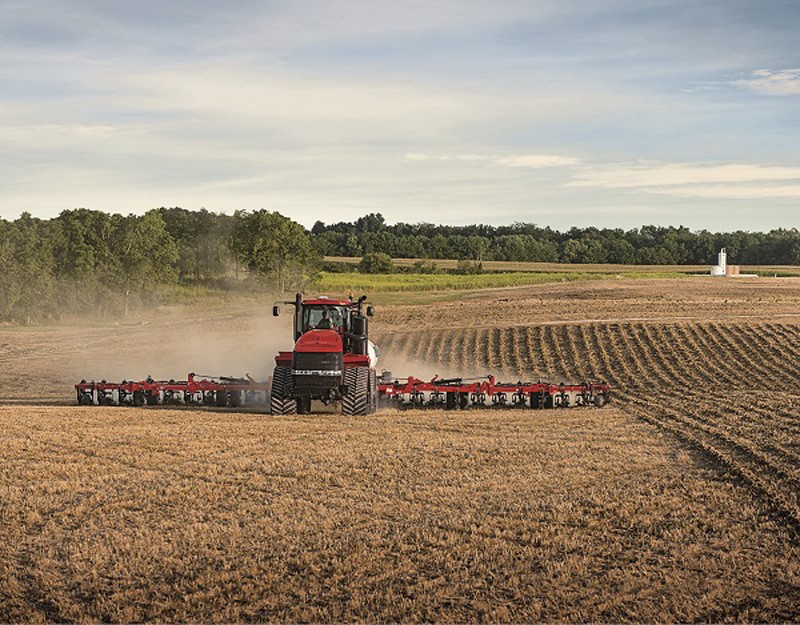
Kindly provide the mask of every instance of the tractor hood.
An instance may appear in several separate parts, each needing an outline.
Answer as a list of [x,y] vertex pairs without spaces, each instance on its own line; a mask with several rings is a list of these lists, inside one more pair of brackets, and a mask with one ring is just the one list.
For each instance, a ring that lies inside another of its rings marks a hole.
[[342,338],[336,330],[317,329],[313,329],[300,336],[295,345],[294,352],[334,352],[343,353],[343,348]]

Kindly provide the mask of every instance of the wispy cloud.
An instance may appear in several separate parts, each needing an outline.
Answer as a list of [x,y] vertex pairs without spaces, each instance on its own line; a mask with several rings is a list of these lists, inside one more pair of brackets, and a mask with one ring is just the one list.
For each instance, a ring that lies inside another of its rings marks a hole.
[[574,187],[591,187],[624,188],[676,186],[696,184],[760,182],[782,180],[800,180],[800,167],[767,166],[755,164],[724,164],[643,162],[635,164],[617,164],[587,167],[576,174],[575,180],[568,185]]
[[800,95],[800,69],[786,69],[782,70],[760,69],[753,72],[750,78],[731,81],[728,84],[757,93],[774,96],[783,96]]
[[[574,179],[566,187],[591,187],[613,189],[625,189],[684,198],[769,199],[788,199],[800,197],[800,167],[771,166],[751,164],[670,163],[643,162],[634,164],[615,164],[599,166],[588,166],[575,173]],[[778,181],[796,181],[796,184],[781,185],[769,184]]]
[[[137,212],[165,204],[224,209],[270,206],[311,225],[324,206],[325,220],[350,219],[360,211],[382,211],[389,220],[435,219],[449,222],[541,220],[562,228],[578,223],[638,225],[659,218],[703,227],[715,222],[719,198],[769,198],[772,225],[796,224],[800,160],[792,134],[797,118],[795,97],[753,97],[751,93],[791,96],[800,92],[800,70],[798,65],[795,10],[768,9],[753,0],[739,2],[675,0],[643,12],[641,0],[593,0],[576,6],[556,0],[438,0],[373,0],[270,2],[259,0],[140,0],[134,4],[97,0],[0,1],[0,188],[0,215],[12,216],[26,209],[49,215],[61,207],[85,206]],[[742,201],[739,227],[763,227],[765,215]],[[711,85],[715,88],[686,93],[685,85]],[[719,21],[719,7],[725,4],[726,20]]]
[[408,161],[483,161],[504,166],[537,169],[551,167],[560,167],[578,164],[581,160],[572,157],[550,154],[527,154],[502,156],[494,155],[461,154],[451,155],[445,154],[407,153],[404,159]]
[[641,188],[642,192],[666,195],[683,198],[703,198],[707,199],[754,200],[779,199],[783,200],[800,199],[800,184],[794,185],[711,185],[680,187],[667,187]]

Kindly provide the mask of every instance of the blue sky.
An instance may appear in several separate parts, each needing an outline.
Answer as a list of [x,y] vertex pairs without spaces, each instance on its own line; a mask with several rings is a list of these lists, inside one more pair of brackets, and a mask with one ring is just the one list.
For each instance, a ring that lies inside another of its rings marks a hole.
[[388,221],[499,224],[526,221],[563,229],[573,226],[632,227],[648,223],[720,230],[800,227],[800,2],[789,0],[448,1],[304,1],[0,0],[0,216],[11,220],[24,211],[47,218],[74,206],[136,214],[161,205],[227,211],[261,208],[275,209],[305,224],[350,220],[368,212],[382,212]]

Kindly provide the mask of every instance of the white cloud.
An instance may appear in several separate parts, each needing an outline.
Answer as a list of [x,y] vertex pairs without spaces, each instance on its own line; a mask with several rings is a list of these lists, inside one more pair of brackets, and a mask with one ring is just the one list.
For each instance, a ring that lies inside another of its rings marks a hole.
[[578,164],[580,160],[576,158],[550,154],[532,154],[501,156],[495,155],[460,154],[452,155],[445,154],[438,155],[419,153],[408,153],[404,155],[406,161],[483,161],[509,167],[519,167],[536,169],[550,167],[559,167]]
[[575,158],[549,154],[530,154],[526,155],[515,155],[493,159],[498,164],[513,167],[544,168],[542,167],[564,166],[577,164],[579,160]]
[[794,185],[720,185],[694,186],[670,188],[666,187],[648,188],[641,188],[643,192],[652,193],[684,198],[731,199],[800,199],[800,184]]
[[[633,165],[623,164],[587,167],[576,173],[573,180],[565,185],[571,187],[621,189],[684,198],[727,199],[800,199],[800,167],[770,166],[751,164],[665,163],[641,162]],[[795,181],[796,184],[775,185],[775,181]]]
[[[687,19],[684,11],[663,11],[650,23],[633,0],[592,0],[579,11],[555,0],[494,2],[359,0],[266,3],[256,0],[113,3],[91,0],[28,2],[0,2],[0,71],[5,81],[0,103],[0,211],[86,206],[139,211],[159,204],[226,209],[269,206],[310,222],[324,206],[326,222],[377,210],[404,220],[433,219],[460,221],[549,219],[566,226],[581,210],[600,225],[607,215],[628,213],[629,225],[643,223],[664,206],[715,207],[713,197],[788,197],[781,212],[784,223],[796,220],[797,168],[736,164],[746,161],[800,164],[782,115],[752,115],[750,91],[779,95],[797,94],[800,69],[731,73],[739,68],[784,67],[794,47],[767,51],[760,36],[757,55],[750,54],[738,28],[722,38]],[[677,89],[711,76],[727,76],[707,97],[687,97]],[[770,105],[792,107],[792,99],[771,98]],[[633,162],[640,153],[660,162]],[[758,227],[763,214],[746,215]],[[664,194],[698,200],[670,201]]]
[[622,164],[597,167],[588,167],[576,174],[575,180],[567,185],[571,187],[594,187],[617,188],[655,187],[718,183],[760,182],[782,180],[800,180],[800,167],[769,166],[748,164],[719,164],[678,163],[670,164],[646,162],[633,165]]
[[800,95],[800,69],[787,69],[774,71],[769,69],[760,69],[752,72],[752,78],[731,81],[728,83],[734,86],[761,94],[776,96],[783,96]]

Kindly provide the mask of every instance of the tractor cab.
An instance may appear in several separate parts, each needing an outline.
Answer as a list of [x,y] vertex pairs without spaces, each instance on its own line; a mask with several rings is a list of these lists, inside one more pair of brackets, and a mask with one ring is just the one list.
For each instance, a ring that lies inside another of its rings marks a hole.
[[373,312],[372,305],[362,309],[362,305],[367,296],[362,296],[358,300],[346,299],[335,299],[324,296],[304,300],[299,292],[293,301],[276,302],[273,308],[273,315],[277,317],[280,313],[280,304],[294,305],[294,340],[297,341],[303,335],[312,330],[333,330],[345,338],[355,334],[359,336],[363,335],[366,342],[366,320],[364,316],[372,316]]
[[334,330],[341,334],[349,331],[349,302],[346,306],[339,303],[330,301],[323,303],[317,303],[318,300],[303,302],[302,315],[302,333],[315,329],[325,329]]

